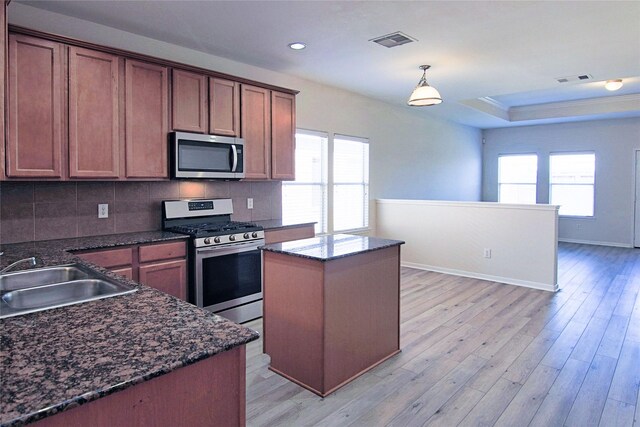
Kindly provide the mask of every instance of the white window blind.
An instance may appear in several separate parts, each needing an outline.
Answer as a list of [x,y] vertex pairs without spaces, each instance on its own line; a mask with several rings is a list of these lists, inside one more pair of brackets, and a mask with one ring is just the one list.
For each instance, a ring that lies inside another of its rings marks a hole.
[[550,155],[550,204],[560,205],[559,215],[568,216],[582,216],[589,217],[594,215],[595,157],[595,153],[564,153]]
[[295,165],[295,181],[285,181],[282,185],[282,209],[283,221],[291,223],[316,222],[315,229],[316,234],[327,232],[327,163],[328,158],[327,151],[328,137],[327,133],[298,130],[296,134]]
[[335,135],[333,143],[333,231],[342,231],[360,229],[368,227],[369,223],[369,144],[367,139]]
[[499,156],[498,161],[498,180],[499,190],[498,201],[503,203],[536,204],[537,163],[537,155],[533,154],[526,155],[507,155]]

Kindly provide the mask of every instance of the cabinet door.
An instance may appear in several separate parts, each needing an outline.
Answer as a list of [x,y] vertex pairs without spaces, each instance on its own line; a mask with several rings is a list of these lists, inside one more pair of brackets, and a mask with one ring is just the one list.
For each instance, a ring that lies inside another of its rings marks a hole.
[[64,109],[63,93],[64,87],[63,46],[57,43],[26,36],[12,34],[9,38],[9,75],[10,79],[8,104],[9,122],[9,135],[7,147],[7,176],[12,177],[62,178],[63,113]]
[[187,287],[186,276],[186,260],[171,261],[142,265],[139,268],[139,282],[186,301],[186,291]]
[[271,178],[277,180],[295,180],[295,96],[293,95],[273,91],[271,94],[272,124],[271,161]]
[[209,77],[209,132],[213,134],[232,136],[239,136],[240,130],[240,113],[239,84],[235,82],[227,80]]
[[244,155],[245,167],[245,174],[246,178],[255,179],[268,179],[270,175],[271,122],[270,90],[247,85],[242,85],[241,91],[242,115],[241,123],[242,129],[242,136],[245,141],[245,151]]
[[119,111],[119,57],[112,55],[83,48],[69,47],[69,175],[73,178],[118,178],[120,174],[120,159],[121,147]]
[[207,133],[207,79],[205,75],[188,72],[183,70],[173,69],[172,74],[172,126],[173,130],[177,130],[202,133]]
[[168,71],[166,67],[126,59],[125,78],[126,82],[125,91],[126,103],[125,107],[126,127],[125,137],[126,145],[126,177],[137,178],[168,178]]
[[5,93],[6,79],[7,37],[6,4],[6,2],[2,2],[0,9],[0,101],[0,127],[0,181],[5,179],[5,101]]

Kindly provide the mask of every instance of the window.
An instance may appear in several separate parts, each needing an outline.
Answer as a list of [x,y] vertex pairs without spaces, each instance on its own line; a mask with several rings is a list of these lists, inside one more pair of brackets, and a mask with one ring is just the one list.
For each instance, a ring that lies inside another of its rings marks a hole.
[[342,231],[359,229],[368,227],[369,197],[369,145],[367,139],[358,138],[336,135],[334,139],[333,154],[333,231]]
[[550,204],[560,205],[559,215],[568,216],[583,216],[588,217],[594,215],[595,153],[563,153],[563,154],[550,154]]
[[290,222],[316,222],[315,229],[316,234],[327,233],[327,146],[328,138],[326,133],[299,130],[296,134],[295,167],[295,181],[285,181],[282,185],[282,205],[283,221]]
[[330,138],[327,133],[303,130],[297,130],[295,157],[296,180],[282,183],[282,213],[284,222],[316,222],[315,234],[352,231],[368,228],[369,222],[369,146],[368,139],[338,135]]
[[537,163],[537,155],[532,154],[530,155],[509,155],[499,156],[498,161],[498,182],[499,190],[498,201],[503,203],[536,204]]

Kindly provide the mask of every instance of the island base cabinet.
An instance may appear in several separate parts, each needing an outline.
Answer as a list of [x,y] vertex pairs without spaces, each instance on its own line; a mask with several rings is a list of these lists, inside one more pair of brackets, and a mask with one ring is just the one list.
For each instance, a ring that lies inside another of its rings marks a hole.
[[264,251],[264,352],[271,357],[270,369],[321,396],[326,396],[355,378],[399,352],[399,246],[326,261],[322,261]]
[[245,426],[246,399],[245,382],[246,374],[245,345],[233,349],[142,383],[41,420],[32,425],[39,427],[61,427],[90,426],[94,427],[135,426]]

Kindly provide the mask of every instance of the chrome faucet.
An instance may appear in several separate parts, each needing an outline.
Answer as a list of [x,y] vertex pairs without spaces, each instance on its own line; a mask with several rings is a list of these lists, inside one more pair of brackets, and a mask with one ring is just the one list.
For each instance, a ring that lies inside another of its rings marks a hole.
[[15,262],[0,270],[0,274],[4,273],[10,270],[17,265],[25,262],[29,262],[31,266],[35,266],[37,263],[36,257],[31,257],[23,259],[22,259]]

